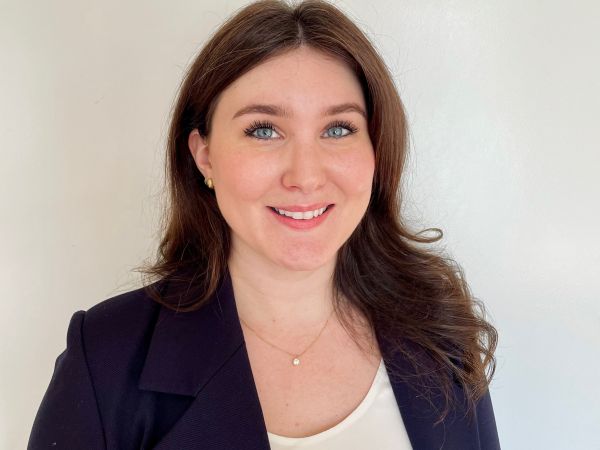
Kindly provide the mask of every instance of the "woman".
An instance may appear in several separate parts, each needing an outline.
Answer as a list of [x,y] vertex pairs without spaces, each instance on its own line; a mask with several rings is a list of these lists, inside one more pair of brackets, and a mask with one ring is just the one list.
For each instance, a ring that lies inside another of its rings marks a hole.
[[72,316],[65,352],[59,356],[51,382],[34,423],[28,448],[109,449],[280,449],[294,447],[309,449],[493,449],[499,446],[488,386],[493,370],[496,330],[475,312],[481,305],[473,299],[457,265],[419,245],[439,240],[411,233],[400,219],[399,185],[406,153],[406,123],[402,105],[386,67],[363,33],[335,7],[321,1],[308,1],[293,7],[279,1],[262,1],[245,7],[218,30],[194,61],[182,85],[173,116],[168,145],[168,170],[171,199],[157,263],[144,271],[157,279],[141,289],[120,295]]

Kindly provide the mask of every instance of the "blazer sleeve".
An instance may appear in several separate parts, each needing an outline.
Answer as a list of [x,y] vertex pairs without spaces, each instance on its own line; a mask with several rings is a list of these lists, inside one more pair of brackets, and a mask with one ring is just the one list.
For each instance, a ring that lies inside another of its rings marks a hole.
[[480,448],[483,450],[500,450],[500,445],[490,393],[488,389],[482,398],[478,401],[477,408],[477,419],[480,444]]
[[91,377],[88,368],[82,331],[85,317],[85,311],[77,311],[71,318],[67,334],[67,348],[57,357],[53,374],[48,388],[44,396],[34,421],[28,444],[28,450],[54,449],[75,449],[98,450],[106,448],[101,420]]

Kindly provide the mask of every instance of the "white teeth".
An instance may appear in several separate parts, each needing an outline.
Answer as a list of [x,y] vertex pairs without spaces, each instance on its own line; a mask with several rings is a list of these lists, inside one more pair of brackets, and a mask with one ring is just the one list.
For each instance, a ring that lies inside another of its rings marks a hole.
[[324,207],[313,211],[299,212],[293,212],[287,211],[280,209],[274,208],[280,215],[284,215],[288,217],[295,219],[300,219],[307,220],[316,217],[320,216],[328,207]]

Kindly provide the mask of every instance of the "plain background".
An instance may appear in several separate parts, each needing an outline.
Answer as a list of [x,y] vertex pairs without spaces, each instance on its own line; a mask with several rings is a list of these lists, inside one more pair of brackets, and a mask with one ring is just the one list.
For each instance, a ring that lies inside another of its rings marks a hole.
[[[504,449],[600,449],[598,426],[600,422],[600,331],[599,156],[598,131],[600,104],[600,3],[593,1],[357,0],[336,3],[360,24],[381,51],[394,76],[410,118],[412,154],[406,181],[406,214],[421,227],[440,227],[446,232],[442,244],[462,265],[475,296],[483,300],[500,335],[497,372],[491,388],[501,442]],[[119,293],[140,286],[140,277],[130,270],[155,253],[166,132],[171,106],[184,70],[210,33],[244,1],[73,1],[0,1],[0,283],[2,287],[0,394],[0,448],[24,449],[34,417],[51,376],[55,359],[64,348],[68,322],[73,313]]]

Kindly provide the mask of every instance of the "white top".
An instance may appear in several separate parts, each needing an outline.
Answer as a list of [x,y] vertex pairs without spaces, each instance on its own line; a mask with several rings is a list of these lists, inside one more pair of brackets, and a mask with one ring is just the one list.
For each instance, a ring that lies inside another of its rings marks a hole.
[[268,432],[269,441],[272,450],[302,449],[309,450],[339,450],[358,449],[397,450],[413,450],[411,446],[388,376],[384,363],[382,359],[372,384],[368,392],[357,408],[342,421],[333,427],[315,435],[299,438],[281,436]]

